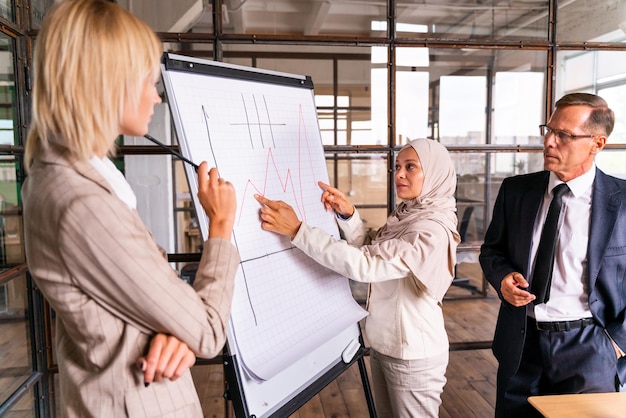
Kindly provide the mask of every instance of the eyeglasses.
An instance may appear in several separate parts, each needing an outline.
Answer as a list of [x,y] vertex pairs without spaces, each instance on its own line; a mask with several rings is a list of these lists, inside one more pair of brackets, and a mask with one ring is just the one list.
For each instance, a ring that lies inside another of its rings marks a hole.
[[546,138],[552,134],[556,136],[558,142],[563,144],[567,144],[576,139],[583,138],[591,138],[599,135],[598,134],[588,135],[577,135],[571,134],[562,130],[554,129],[544,124],[540,125],[539,124],[540,134],[542,137]]

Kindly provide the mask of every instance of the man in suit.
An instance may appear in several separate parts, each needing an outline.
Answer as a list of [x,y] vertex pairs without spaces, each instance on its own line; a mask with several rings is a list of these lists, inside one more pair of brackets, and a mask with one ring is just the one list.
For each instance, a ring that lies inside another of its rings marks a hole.
[[[480,263],[486,277],[497,292],[501,302],[492,349],[499,363],[497,382],[496,417],[526,417],[541,416],[526,400],[533,395],[615,391],[618,383],[618,362],[626,347],[626,181],[607,175],[595,166],[594,156],[603,149],[614,125],[614,114],[603,99],[593,94],[576,93],[566,95],[557,102],[549,121],[540,127],[544,142],[544,171],[508,178],[503,181],[494,207],[492,220],[481,248]],[[548,298],[538,299],[533,283],[536,261],[547,255],[547,251],[537,251],[546,215],[553,197],[553,188],[563,183],[568,186],[562,199],[555,253],[551,283],[547,280]]]

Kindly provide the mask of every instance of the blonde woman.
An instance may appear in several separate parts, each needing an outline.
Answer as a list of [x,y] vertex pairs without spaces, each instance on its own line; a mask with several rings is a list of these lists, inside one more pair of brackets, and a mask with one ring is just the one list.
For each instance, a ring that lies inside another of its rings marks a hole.
[[63,417],[203,417],[189,369],[197,356],[209,358],[219,354],[226,338],[225,328],[230,312],[234,277],[240,259],[230,240],[236,204],[234,188],[204,162],[198,168],[199,198],[210,221],[210,230],[193,288],[178,278],[135,210],[136,198],[128,184],[107,157],[114,151],[114,142],[119,135],[145,135],[155,104],[161,102],[155,87],[159,74],[161,44],[149,26],[115,4],[101,0],[62,0],[51,6],[37,38],[34,59],[33,119],[26,145],[25,164],[29,171],[22,190],[27,260],[31,274],[56,313],[56,353],[59,367],[60,409]]
[[448,360],[449,343],[444,326],[441,304],[444,294],[452,282],[458,241],[455,192],[456,176],[452,161],[444,146],[432,140],[416,139],[402,149],[396,158],[394,179],[397,197],[403,200],[371,242],[367,244],[364,225],[354,207],[339,190],[322,183],[322,202],[337,214],[337,221],[345,240],[336,240],[323,231],[300,222],[292,208],[282,201],[271,201],[257,194],[256,199],[262,204],[261,213],[262,228],[289,237],[293,244],[319,263],[355,281],[370,283],[367,308],[370,313],[365,322],[365,336],[372,350],[371,365],[375,405],[379,417],[438,417]]

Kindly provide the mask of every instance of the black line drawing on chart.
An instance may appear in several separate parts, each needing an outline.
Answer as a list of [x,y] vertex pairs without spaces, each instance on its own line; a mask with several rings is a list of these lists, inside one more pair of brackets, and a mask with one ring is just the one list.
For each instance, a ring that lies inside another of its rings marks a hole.
[[[246,125],[250,136],[250,143],[253,150],[260,149],[254,145],[253,130],[255,126],[259,128],[259,134],[261,141],[261,150],[266,150],[265,170],[260,180],[255,182],[253,178],[247,178],[242,195],[237,224],[241,221],[246,200],[251,198],[248,192],[253,191],[264,196],[270,187],[268,181],[272,172],[278,179],[278,184],[272,184],[273,188],[277,186],[284,193],[289,193],[293,199],[294,207],[302,220],[306,222],[307,216],[303,193],[304,187],[302,182],[304,168],[308,167],[312,178],[316,178],[312,157],[312,153],[303,113],[302,105],[298,104],[297,150],[296,165],[293,169],[289,167],[281,172],[275,154],[276,146],[273,127],[286,127],[287,123],[273,123],[270,114],[268,104],[264,97],[262,104],[267,120],[262,123],[257,98],[253,95],[255,121],[250,118],[249,107],[242,93],[241,97],[246,116],[246,123],[231,123],[230,126],[237,126]],[[201,109],[211,154],[217,168],[219,169],[214,145],[211,139],[211,125],[209,121],[210,116],[203,104]],[[241,266],[246,296],[256,325],[258,326],[257,316],[249,287],[244,261]],[[265,144],[267,136],[262,127],[268,128],[272,146],[267,147]],[[233,238],[235,246],[239,249],[235,232]],[[293,248],[285,248],[275,252],[283,252]],[[271,256],[274,252],[264,255]]]
[[[257,127],[262,148],[266,148],[265,141],[265,136],[263,133],[263,127],[267,127],[271,130],[269,136],[272,142],[272,147],[276,147],[272,126],[285,126],[285,123],[272,123],[267,102],[265,96],[266,95],[261,95],[267,122],[262,122],[257,99],[257,95],[252,94],[253,110],[252,115],[243,93],[242,92],[241,96],[246,122],[232,124],[235,125],[245,125],[248,129],[249,136],[252,149],[255,149],[253,138],[254,136],[251,130],[253,127]],[[256,114],[256,122],[251,122],[251,116],[255,116]]]
[[204,105],[201,105],[201,110],[206,131],[208,141],[211,153],[215,167],[219,169],[215,155],[215,153],[213,147],[213,142],[211,138],[211,135],[209,125],[209,116],[207,113]]

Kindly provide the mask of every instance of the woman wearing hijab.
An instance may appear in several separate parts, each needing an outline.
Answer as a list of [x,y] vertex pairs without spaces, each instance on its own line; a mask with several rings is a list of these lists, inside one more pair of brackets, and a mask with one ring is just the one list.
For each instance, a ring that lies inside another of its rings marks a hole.
[[445,147],[433,140],[415,139],[402,149],[396,158],[394,178],[397,196],[403,200],[371,242],[366,243],[367,233],[358,212],[342,192],[321,182],[323,205],[337,214],[337,221],[345,240],[336,240],[324,231],[301,222],[292,208],[286,203],[255,196],[262,205],[261,213],[262,229],[290,237],[292,244],[319,263],[354,281],[370,283],[367,306],[369,314],[365,322],[365,336],[371,348],[371,368],[377,414],[382,417],[437,417],[444,385],[449,346],[444,324],[441,302],[452,281],[458,241],[455,193],[456,176],[452,161]]

